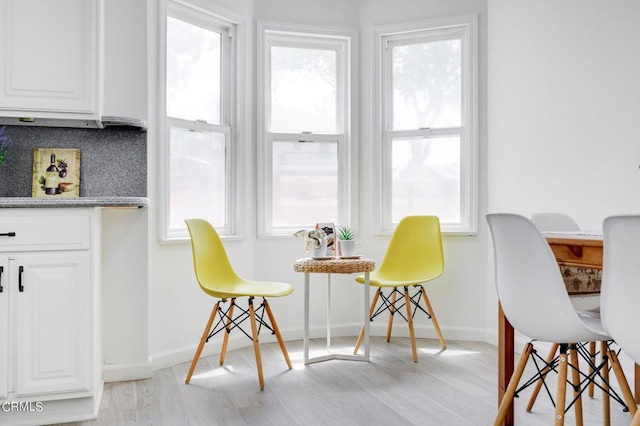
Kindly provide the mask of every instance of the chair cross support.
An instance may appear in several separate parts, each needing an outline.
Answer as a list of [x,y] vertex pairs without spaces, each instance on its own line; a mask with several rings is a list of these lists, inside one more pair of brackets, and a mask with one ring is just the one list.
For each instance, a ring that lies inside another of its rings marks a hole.
[[[217,314],[219,318],[212,330],[207,337],[206,342],[214,336],[225,330],[228,335],[233,330],[237,328],[249,339],[253,341],[253,337],[245,330],[240,325],[250,318],[250,314],[249,309],[244,309],[238,306],[235,302],[236,298],[232,298],[229,307],[226,311],[223,311],[220,306],[218,307]],[[263,301],[257,309],[255,309],[256,321],[258,324],[258,335],[263,327],[267,328],[273,336],[275,332],[264,319],[265,310],[264,298]],[[234,308],[240,310],[240,313],[233,316],[234,312]],[[218,305],[226,303],[226,299],[217,302]]]
[[[414,363],[418,361],[413,320],[417,311],[419,310],[426,314],[428,318],[432,321],[434,328],[439,338],[442,348],[446,350],[446,345],[437,321],[434,315],[428,311],[433,311],[423,286],[419,285],[414,285],[418,291],[412,296],[409,295],[409,286],[403,286],[404,292],[400,291],[397,287],[393,287],[388,296],[383,293],[382,287],[379,287],[375,294],[370,307],[370,321],[387,310],[389,314],[387,329],[387,342],[390,342],[394,318],[396,313],[402,317],[408,324],[412,349],[412,354]],[[364,328],[363,326],[357,340],[353,353],[356,354],[362,341],[364,334]],[[422,299],[428,309],[425,309],[418,304]],[[401,311],[404,306],[406,309],[406,315]],[[376,308],[379,298],[381,301],[380,305]]]
[[[224,330],[223,342],[220,357],[220,365],[224,365],[228,343],[228,339],[231,331],[237,328],[243,332],[253,343],[258,373],[260,388],[264,390],[264,381],[262,367],[261,355],[259,345],[258,335],[263,326],[269,330],[275,335],[286,362],[289,369],[292,369],[292,365],[287,351],[268,302],[265,297],[258,308],[254,310],[254,297],[248,297],[248,309],[238,308],[241,312],[234,317],[233,312],[238,305],[235,303],[236,298],[232,298],[229,308],[226,311],[222,312],[220,305],[226,303],[226,299],[216,302],[214,306],[189,370],[185,383],[189,383],[205,344],[210,338]],[[239,325],[248,319],[250,320],[251,330],[251,336]],[[219,318],[213,331],[210,332],[213,322],[217,315]],[[263,319],[266,312],[270,325]]]
[[[609,384],[610,382],[608,376],[604,374],[603,369],[611,370],[617,361],[609,363],[611,358],[619,353],[621,349],[613,350],[611,346],[614,342],[610,340],[605,342],[607,350],[603,355],[600,351],[593,352],[586,347],[592,343],[590,342],[569,345],[569,350],[575,350],[577,354],[588,365],[588,373],[585,373],[575,366],[569,365],[571,369],[580,379],[579,383],[567,383],[573,387],[575,397],[573,401],[567,406],[567,411],[575,403],[580,395],[592,387],[596,387],[609,397],[613,399],[621,405],[624,412],[628,412],[629,408],[625,399],[616,392]],[[531,355],[539,375],[533,377],[516,391],[515,396],[521,391],[536,382],[536,388],[533,393],[527,411],[530,412],[540,387],[544,386],[548,395],[553,403],[553,398],[548,388],[545,380],[546,374],[552,371],[557,372],[558,357],[556,356],[551,360],[548,359],[543,361],[545,365],[541,371],[535,358],[542,359],[536,354]],[[596,362],[596,356],[601,354],[602,361],[598,364]],[[554,346],[553,353],[557,351],[557,346]],[[602,385],[599,383],[605,383],[606,385]],[[590,393],[591,398],[594,395]]]
[[[401,310],[406,304],[404,297],[404,293],[397,289],[395,286],[391,292],[387,297],[379,288],[379,296],[382,302],[375,312],[371,316],[371,320],[388,310],[390,315],[395,315],[396,313],[401,316],[404,320],[408,322],[407,317],[403,314]],[[429,319],[433,319],[431,313],[418,304],[423,297],[422,289],[424,288],[420,285],[415,286],[420,290],[408,298],[409,299],[413,307],[411,318],[415,318],[415,314],[419,310],[426,314]],[[404,287],[404,291],[408,290],[408,287]],[[400,295],[400,300],[396,297]]]
[[[525,345],[517,373],[512,379],[515,383],[508,386],[512,389],[509,399],[518,397],[520,392],[532,385],[536,385],[532,395],[534,401],[542,385],[556,410],[556,415],[566,414],[572,407],[575,409],[577,418],[582,416],[581,395],[593,384],[599,388],[607,398],[611,398],[620,404],[624,412],[628,412],[630,404],[633,403],[633,397],[624,378],[617,356],[618,352],[611,347],[613,341],[602,341],[601,360],[598,364],[594,363],[594,354],[584,347],[590,343],[559,344],[560,350],[558,355],[545,359],[540,356],[534,348],[533,340]],[[559,392],[555,400],[546,382],[547,375],[552,371],[560,375],[559,380],[573,389],[573,398],[567,405],[563,397],[565,392]],[[526,358],[532,358],[536,371],[532,377],[516,389],[517,384],[526,364]],[[611,386],[608,373],[610,369],[614,370],[623,394],[622,398]],[[580,370],[578,362],[579,357],[589,365],[589,374]],[[498,419],[501,419],[509,403],[504,400],[499,409]],[[526,411],[531,411],[533,405],[531,401]],[[606,408],[604,415],[608,419],[609,412]],[[554,344],[554,355],[557,348]],[[571,379],[568,372],[572,373]]]

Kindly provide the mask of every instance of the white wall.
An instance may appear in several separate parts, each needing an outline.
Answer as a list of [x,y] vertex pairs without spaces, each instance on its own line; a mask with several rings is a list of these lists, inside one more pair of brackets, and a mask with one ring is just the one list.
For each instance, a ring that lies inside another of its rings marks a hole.
[[147,120],[147,64],[146,57],[147,41],[146,32],[147,0],[110,0],[104,3],[104,27],[102,31],[104,36],[103,99],[103,115],[109,116],[113,115]]
[[[137,209],[104,209],[102,216],[102,269],[101,310],[103,347],[104,379],[108,381],[147,377],[153,372],[149,361],[148,330],[148,269],[149,265],[148,250],[149,227],[148,222],[149,208]],[[103,68],[104,114],[136,118],[146,120],[148,116],[147,107],[147,24],[147,0],[110,0],[104,3],[104,64]],[[150,138],[148,144],[153,144]]]
[[570,213],[583,227],[600,228],[603,217],[618,212],[640,210],[640,200],[637,189],[640,183],[640,144],[638,140],[640,105],[640,32],[640,3],[633,0],[617,0],[613,2],[570,0],[559,2],[548,0],[534,2],[523,0],[508,1],[490,0],[490,43],[489,66],[490,75],[489,202],[490,210],[514,211],[526,214],[543,210],[556,210]]
[[[561,211],[572,215],[583,228],[600,230],[602,221],[608,215],[627,212],[640,212],[640,143],[638,135],[640,119],[640,2],[633,0],[600,1],[566,0],[560,2],[552,0],[489,0],[489,149],[488,168],[489,212],[514,212],[527,215],[537,211]],[[494,317],[495,307],[488,307],[488,314]]]
[[101,306],[104,377],[104,381],[113,381],[148,377],[152,372],[152,367],[149,361],[148,332],[148,286],[149,278],[148,274],[149,260],[147,255],[148,239],[148,210],[144,209],[104,209],[102,213],[102,273]]

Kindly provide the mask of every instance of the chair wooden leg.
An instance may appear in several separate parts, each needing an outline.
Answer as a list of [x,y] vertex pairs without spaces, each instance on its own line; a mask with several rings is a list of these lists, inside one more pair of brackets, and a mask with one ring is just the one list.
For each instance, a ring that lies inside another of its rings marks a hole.
[[280,332],[272,312],[269,304],[266,298],[263,301],[265,308],[267,314],[273,330],[288,367],[290,369],[292,369],[292,365],[286,348]]
[[235,305],[235,298],[232,298],[230,302],[230,306],[227,312],[227,320],[223,340],[222,348],[221,350],[219,364],[222,365],[224,364],[226,355],[229,337],[231,329],[231,324],[233,316],[233,313]]
[[608,426],[610,425],[610,408],[609,385],[609,373],[607,350],[607,343],[604,341],[601,342],[601,355],[604,365],[601,370],[603,379],[602,388],[603,425]]
[[185,380],[185,383],[189,384],[193,373],[200,357],[202,351],[207,339],[219,307],[220,301],[218,301],[214,306],[208,321],[201,338],[200,342],[193,359],[187,376]]
[[[588,375],[591,376],[594,370],[593,366],[596,362],[596,342],[589,342],[589,346],[590,364],[588,370]],[[593,398],[594,397],[595,383],[591,380],[588,386],[588,397]]]
[[431,305],[430,301],[424,288],[425,287],[421,287],[421,291],[428,311],[431,316],[431,319],[435,330],[439,338],[441,345],[442,349],[446,349],[446,343],[444,339],[441,331],[434,311]]
[[[547,374],[553,370],[547,366],[541,371],[541,379],[537,381],[537,382],[533,390],[528,404],[526,408],[527,413],[531,411],[543,384],[543,380],[545,380]],[[546,360],[546,364],[548,365],[552,362],[556,355],[557,350],[559,345],[556,343],[554,343],[551,348],[549,352]]]
[[583,411],[581,395],[580,388],[580,376],[578,355],[576,346],[574,344],[569,347],[569,358],[571,367],[572,375],[573,395],[574,399],[577,398],[574,404],[575,420],[576,426],[583,426]]
[[633,417],[632,421],[631,426],[640,426],[640,410],[637,410],[635,415]]
[[[375,292],[374,297],[372,301],[370,307],[369,316],[370,320],[375,310],[376,305],[382,290],[380,288]],[[361,344],[364,338],[365,328],[364,324],[359,334],[353,353],[355,355],[358,351]]]
[[404,287],[405,306],[406,306],[409,331],[412,350],[413,361],[417,363],[418,359],[415,336],[414,326],[413,322],[411,304],[411,299],[410,299],[408,287]]
[[494,424],[494,426],[502,426],[505,418],[513,401],[514,394],[526,366],[528,359],[531,354],[533,347],[532,343],[527,343],[524,347],[517,365],[512,375],[504,395],[500,403]]
[[390,342],[392,331],[394,316],[396,310],[395,306],[397,293],[396,292],[396,288],[394,287],[392,291],[392,296],[391,305],[389,309],[389,313],[388,322],[386,341]]
[[626,404],[632,417],[635,417],[637,410],[636,403],[623,370],[615,351],[608,349],[608,356],[617,381],[624,398]]
[[258,373],[259,382],[261,390],[265,389],[264,388],[264,382],[260,350],[257,329],[256,321],[255,312],[253,304],[253,298],[249,298],[249,310],[253,343],[254,350],[256,361]]
[[566,398],[566,393],[567,377],[568,365],[567,344],[560,344],[560,350],[558,368],[558,381],[555,412],[555,426],[560,426],[564,425]]

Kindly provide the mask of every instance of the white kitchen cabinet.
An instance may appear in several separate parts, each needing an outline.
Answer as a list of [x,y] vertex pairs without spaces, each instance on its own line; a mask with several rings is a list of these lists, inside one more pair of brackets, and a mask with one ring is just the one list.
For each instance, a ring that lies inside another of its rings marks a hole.
[[0,115],[6,117],[82,119],[99,119],[101,54],[100,47],[100,0],[0,0],[0,107]]
[[2,268],[0,300],[0,403],[5,407],[12,407],[11,402],[17,402],[15,410],[0,410],[0,424],[44,424],[66,422],[91,418],[97,414],[102,388],[99,324],[99,268],[100,210],[91,208],[60,209],[0,209],[0,264]]
[[9,285],[15,289],[16,282],[19,286],[13,298],[15,326],[21,331],[14,338],[16,359],[14,363],[15,380],[14,391],[16,397],[48,394],[55,399],[55,393],[66,392],[90,392],[90,365],[91,355],[90,326],[91,322],[90,299],[90,258],[88,252],[58,254],[44,254],[15,256],[10,269],[13,280]]

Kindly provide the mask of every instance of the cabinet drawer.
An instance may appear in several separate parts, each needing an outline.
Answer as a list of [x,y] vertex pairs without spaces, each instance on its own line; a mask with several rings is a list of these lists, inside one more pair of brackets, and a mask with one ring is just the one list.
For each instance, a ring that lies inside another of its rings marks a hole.
[[73,250],[88,249],[90,245],[90,216],[84,215],[46,216],[8,217],[0,217],[0,252],[56,250]]

